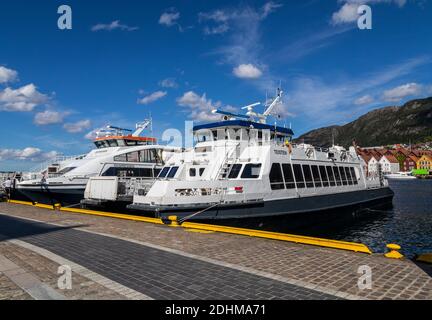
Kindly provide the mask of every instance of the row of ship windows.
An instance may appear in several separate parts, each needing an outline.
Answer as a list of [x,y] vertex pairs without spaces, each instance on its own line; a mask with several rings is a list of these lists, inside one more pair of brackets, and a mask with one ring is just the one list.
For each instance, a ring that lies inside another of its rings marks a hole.
[[[358,185],[358,179],[356,175],[354,167],[338,167],[334,166],[314,165],[287,164],[273,163],[271,169],[269,177],[272,190],[285,189],[283,188],[291,189],[296,187],[301,188],[327,187],[331,186],[354,185]],[[243,164],[233,164],[230,169],[228,175],[228,179],[234,179],[238,178],[241,171],[240,179],[255,179],[259,177],[261,168],[261,163],[249,163],[245,165],[242,171]],[[160,172],[158,178],[173,178],[176,174],[178,170],[178,166],[164,167]],[[194,177],[196,174],[195,168],[191,168],[189,174]],[[200,168],[199,173],[200,177],[204,173],[204,168]]]
[[297,184],[297,188],[305,188],[323,187],[347,185],[354,185],[358,184],[358,179],[353,167],[320,166],[314,165],[287,164],[273,163],[271,169],[269,178],[270,178],[271,189],[275,190],[287,188],[288,189],[293,189]]
[[104,172],[103,172],[102,176],[107,176],[128,177],[136,177],[149,178],[153,178],[157,177],[160,172],[160,169],[156,168],[137,168],[117,167],[110,167]]
[[121,154],[114,157],[114,161],[117,162],[132,162],[153,163],[161,163],[160,158],[156,149],[147,149],[145,150],[137,151]]

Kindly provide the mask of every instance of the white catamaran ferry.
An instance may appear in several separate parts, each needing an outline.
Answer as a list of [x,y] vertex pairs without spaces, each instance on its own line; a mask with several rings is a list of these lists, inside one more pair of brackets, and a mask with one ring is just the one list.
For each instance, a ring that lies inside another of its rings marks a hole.
[[139,135],[152,123],[150,119],[136,125],[136,129],[133,133],[129,130],[111,126],[97,131],[94,143],[96,147],[86,155],[79,158],[67,161],[61,170],[53,175],[47,172],[41,178],[21,181],[17,186],[17,190],[23,194],[32,201],[50,204],[59,203],[63,205],[78,205],[84,197],[84,193],[89,180],[93,177],[98,177],[98,180],[93,180],[93,186],[99,182],[106,185],[116,182],[116,193],[122,193],[118,189],[127,188],[126,184],[117,180],[122,178],[139,177],[145,182],[152,181],[157,176],[165,161],[171,157],[171,153],[175,151],[172,147],[161,146],[156,144],[156,139],[152,137],[143,137]]
[[317,212],[332,209],[354,206],[368,207],[392,201],[393,193],[382,176],[373,180],[366,177],[359,158],[354,147],[348,149],[338,146],[334,146],[328,149],[315,148],[307,144],[296,145],[291,143],[293,132],[290,128],[267,124],[266,118],[280,101],[282,92],[279,92],[263,114],[256,113],[253,109],[258,103],[245,107],[248,111],[245,116],[218,110],[212,111],[223,116],[222,121],[194,126],[193,132],[196,143],[194,147],[169,159],[150,189],[136,187],[133,202],[128,208],[163,218],[175,215],[181,220],[249,218]]

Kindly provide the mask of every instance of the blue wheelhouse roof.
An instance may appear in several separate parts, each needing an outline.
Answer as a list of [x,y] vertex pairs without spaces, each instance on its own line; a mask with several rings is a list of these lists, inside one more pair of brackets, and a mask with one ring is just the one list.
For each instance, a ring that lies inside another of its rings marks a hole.
[[250,128],[252,125],[254,129],[267,129],[271,131],[288,135],[292,135],[295,133],[289,128],[285,128],[283,127],[266,124],[249,121],[243,120],[227,120],[225,121],[215,122],[201,125],[197,125],[193,127],[193,131],[196,131],[204,129],[210,129],[224,127],[241,127]]

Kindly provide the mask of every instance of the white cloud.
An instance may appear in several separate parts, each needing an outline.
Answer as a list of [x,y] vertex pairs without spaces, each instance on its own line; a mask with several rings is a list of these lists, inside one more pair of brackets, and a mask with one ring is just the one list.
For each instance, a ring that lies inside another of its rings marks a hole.
[[331,22],[334,24],[340,24],[345,23],[352,22],[357,20],[359,16],[357,12],[357,10],[359,6],[359,4],[353,3],[345,3],[337,12],[333,13]]
[[170,27],[178,24],[177,22],[180,17],[180,13],[175,11],[172,11],[168,12],[163,12],[159,19],[159,24],[164,25],[168,27]]
[[[208,54],[217,55],[220,57],[218,64],[223,65],[229,65],[232,69],[246,63],[251,64],[256,67],[259,67],[261,73],[263,69],[267,69],[267,65],[265,60],[269,59],[269,52],[265,52],[262,42],[262,32],[261,28],[263,21],[269,17],[270,13],[275,11],[275,3],[256,8],[250,5],[240,5],[236,8],[229,8],[217,10],[209,13],[200,13],[200,22],[203,26],[204,32],[207,32],[205,27],[214,28],[225,24],[228,26],[227,35],[222,39],[224,43]],[[263,75],[251,83],[259,89],[263,93],[268,90],[276,88],[280,79],[280,75],[274,75],[267,71]],[[259,74],[255,72],[256,77]]]
[[251,64],[241,64],[239,65],[233,69],[233,74],[237,77],[247,79],[255,79],[261,77],[262,73],[262,71],[253,65]]
[[229,25],[226,23],[222,23],[222,24],[215,26],[211,27],[207,26],[205,26],[203,30],[204,34],[209,35],[223,34],[229,30]]
[[204,34],[208,35],[221,34],[227,32],[229,29],[229,25],[228,21],[230,17],[227,13],[222,10],[216,10],[210,13],[206,13],[200,12],[198,16],[199,18],[199,23],[204,22],[211,21],[215,23],[217,25],[211,26],[205,26],[203,30]]
[[42,161],[54,158],[56,156],[60,154],[56,151],[42,152],[39,148],[29,147],[22,149],[0,149],[0,161],[7,160],[23,160],[38,161]]
[[165,91],[156,91],[140,99],[138,99],[137,103],[139,104],[143,104],[145,105],[151,103],[160,99],[166,96],[167,92]]
[[199,23],[200,22],[207,20],[212,20],[216,22],[226,22],[230,19],[230,15],[224,11],[222,10],[216,10],[214,11],[209,13],[201,12],[198,15],[199,19]]
[[398,7],[402,7],[406,4],[407,0],[340,0],[339,2],[344,3],[342,7],[337,11],[333,13],[330,23],[334,25],[349,23],[356,21],[359,16],[357,12],[358,6],[366,4],[389,3],[387,4],[395,3]]
[[178,85],[175,78],[168,78],[161,80],[159,83],[160,86],[166,88],[177,88],[178,86]]
[[408,84],[401,85],[392,89],[391,89],[384,91],[383,95],[383,99],[386,101],[393,102],[397,102],[404,98],[408,96],[416,95],[420,93],[422,89],[422,86],[416,83],[406,83]]
[[320,77],[308,75],[303,75],[292,77],[287,82],[287,94],[284,98],[287,110],[305,118],[310,124],[310,128],[338,123],[352,119],[371,109],[369,105],[358,105],[353,103],[358,97],[362,97],[366,95],[375,96],[381,96],[382,88],[392,82],[399,78],[408,76],[416,69],[423,65],[430,63],[430,59],[421,57],[412,59],[398,65],[390,65],[380,70],[368,73],[363,75],[359,74],[349,80],[345,77],[341,79],[332,79],[329,81]]
[[92,25],[91,31],[95,32],[98,31],[110,31],[118,29],[120,30],[127,31],[134,31],[140,29],[137,27],[131,27],[127,25],[123,24],[121,24],[119,20],[115,20],[108,24],[97,24],[93,26]]
[[271,1],[266,3],[258,10],[253,9],[248,7],[242,9],[234,10],[223,10],[219,9],[211,12],[200,12],[198,16],[200,23],[210,23],[210,25],[206,25],[203,29],[204,34],[208,35],[221,34],[226,32],[231,29],[231,24],[236,24],[239,20],[251,18],[249,21],[253,29],[254,27],[254,23],[258,20],[263,20],[269,15],[277,9],[284,5],[277,3]]
[[16,80],[18,76],[18,73],[14,70],[6,68],[7,67],[0,66],[0,84],[5,83],[12,82]]
[[266,18],[269,14],[275,11],[279,8],[283,6],[282,4],[272,2],[272,1],[265,3],[261,10],[262,10],[261,18]]
[[16,89],[12,89],[8,87],[1,91],[0,92],[0,111],[32,111],[36,106],[47,102],[49,97],[39,92],[34,84],[29,84]]
[[72,133],[79,133],[91,127],[91,121],[87,119],[86,120],[82,120],[74,123],[65,123],[63,127],[67,132]]
[[374,98],[370,95],[365,95],[361,97],[360,97],[353,102],[357,105],[364,105],[369,104],[373,102],[374,102]]
[[202,97],[193,91],[189,91],[184,93],[181,97],[177,98],[177,102],[179,106],[186,107],[189,113],[189,117],[194,120],[201,121],[213,121],[218,119],[221,117],[211,113],[211,109],[218,108],[222,105],[220,101],[213,103],[211,99],[207,99],[205,92]]
[[61,113],[56,111],[46,110],[45,111],[36,113],[35,117],[34,118],[34,123],[38,125],[46,125],[62,123],[65,115],[67,115],[65,113]]

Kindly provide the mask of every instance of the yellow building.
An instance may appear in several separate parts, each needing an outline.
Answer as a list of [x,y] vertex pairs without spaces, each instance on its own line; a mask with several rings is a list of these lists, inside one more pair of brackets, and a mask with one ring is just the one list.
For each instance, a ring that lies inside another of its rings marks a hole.
[[432,170],[432,156],[426,155],[422,155],[417,162],[417,169],[423,169]]

